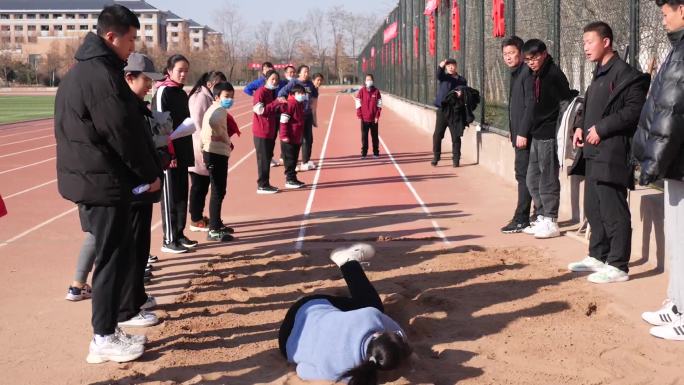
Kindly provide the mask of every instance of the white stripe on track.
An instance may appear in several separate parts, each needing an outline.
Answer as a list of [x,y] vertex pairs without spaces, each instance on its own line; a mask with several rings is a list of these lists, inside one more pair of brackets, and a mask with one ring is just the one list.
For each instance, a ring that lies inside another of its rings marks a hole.
[[33,187],[26,189],[10,195],[9,195],[2,198],[6,200],[14,197],[37,189],[48,185],[53,183],[57,181],[57,179],[52,179],[54,180],[49,181]]
[[[429,217],[433,216],[430,211],[409,180],[399,165],[384,141],[381,136],[379,138],[380,142],[382,145],[385,151],[414,197],[421,207],[424,213]],[[431,223],[436,233],[442,240],[446,245],[450,245],[451,243],[441,229],[435,219],[431,219]]]
[[21,154],[38,150],[56,146],[56,144],[52,144],[44,146],[43,146],[26,150],[8,154],[0,155],[0,158],[4,158],[7,157]]
[[22,143],[36,140],[53,137],[53,135],[47,135],[43,136],[35,137],[34,138],[17,141],[13,142],[0,144],[0,147],[12,145]]
[[0,247],[4,247],[17,240],[59,219],[76,211],[77,211],[78,207],[74,207],[68,210],[49,219],[25,231],[20,234],[1,243],[0,242]]
[[[48,128],[39,129],[27,131],[18,132],[14,132],[10,134],[5,135],[1,135],[0,138],[1,139],[9,137],[14,136],[31,133],[43,131],[47,130],[51,130],[53,129],[52,127],[48,127]],[[21,130],[21,128],[16,128],[17,130]],[[16,129],[11,129],[14,130]]]
[[56,159],[56,157],[52,157],[47,159],[33,163],[26,165],[3,171],[0,171],[0,175],[11,172],[19,170],[36,165],[51,161]]
[[315,177],[314,178],[304,214],[304,218],[300,224],[299,234],[295,244],[295,251],[301,251],[306,233],[306,227],[308,224],[311,211],[317,186],[324,163],[325,155],[330,136],[332,129],[337,103],[340,96],[336,96],[331,115],[328,128],[322,149],[320,158]]

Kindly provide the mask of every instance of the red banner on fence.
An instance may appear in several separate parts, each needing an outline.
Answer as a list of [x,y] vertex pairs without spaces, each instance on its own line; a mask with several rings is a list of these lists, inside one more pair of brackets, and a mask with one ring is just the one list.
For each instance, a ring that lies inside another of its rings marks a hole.
[[493,37],[505,37],[505,5],[504,0],[493,0],[493,9],[492,13],[493,25]]
[[429,16],[429,50],[430,55],[434,57],[436,54],[436,23],[434,15]]
[[414,40],[413,44],[414,52],[414,57],[417,58],[419,57],[419,51],[420,31],[418,26],[414,27]]
[[[291,63],[282,63],[280,64],[275,64],[273,69],[280,70],[284,69],[289,66],[293,66],[293,64]],[[249,69],[255,70],[259,70],[263,67],[261,63],[250,63],[248,66]]]
[[384,42],[385,44],[392,40],[396,38],[398,34],[398,22],[395,21],[395,22],[389,25],[384,31]]
[[460,11],[459,6],[457,0],[453,0],[452,11],[452,49],[455,51],[460,51],[461,47],[461,39],[460,28],[461,30],[460,21]]

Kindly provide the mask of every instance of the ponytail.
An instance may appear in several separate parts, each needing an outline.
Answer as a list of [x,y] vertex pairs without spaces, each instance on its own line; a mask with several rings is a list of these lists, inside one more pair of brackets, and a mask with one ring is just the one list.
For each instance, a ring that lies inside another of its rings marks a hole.
[[367,358],[359,365],[346,371],[337,380],[338,382],[349,377],[348,385],[378,385],[378,370],[392,370],[398,368],[401,364],[411,353],[411,348],[405,340],[401,332],[383,332],[370,341],[367,350]]
[[189,94],[191,96],[199,91],[202,87],[206,87],[207,83],[215,83],[223,81],[227,81],[226,75],[219,71],[210,71],[204,73],[197,81]]

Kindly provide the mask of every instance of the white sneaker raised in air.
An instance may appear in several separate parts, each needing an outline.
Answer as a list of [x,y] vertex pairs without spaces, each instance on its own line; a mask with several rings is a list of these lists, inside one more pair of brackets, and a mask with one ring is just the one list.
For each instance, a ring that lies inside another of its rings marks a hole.
[[530,225],[524,229],[523,230],[522,232],[529,235],[535,235],[536,231],[536,227],[542,222],[543,222],[544,217],[540,215],[538,215],[536,220],[534,222],[530,223]]
[[604,268],[598,271],[591,274],[587,277],[588,281],[599,284],[608,283],[624,282],[630,279],[627,273],[613,266],[606,264]]
[[535,232],[534,236],[538,239],[546,239],[558,237],[560,236],[560,230],[556,220],[552,218],[544,217],[543,221],[539,225],[535,227]]
[[590,256],[586,256],[582,261],[575,262],[568,264],[568,270],[575,272],[595,272],[600,270],[606,266],[605,264],[597,259]]
[[121,339],[115,334],[104,336],[104,340],[99,343],[97,343],[95,338],[90,342],[89,353],[86,359],[87,362],[93,364],[97,364],[109,361],[120,362],[126,362],[134,360],[140,357],[144,352],[144,346],[140,344],[133,344]]
[[359,262],[366,261],[373,257],[375,253],[373,246],[363,243],[358,243],[346,248],[337,248],[331,253],[330,258],[336,265],[340,267],[350,261],[355,261]]
[[652,327],[649,332],[652,335],[656,337],[668,340],[680,341],[684,341],[684,314],[678,314],[673,322],[667,325],[659,326]]
[[642,319],[652,325],[657,326],[661,326],[668,325],[674,322],[681,314],[675,312],[676,307],[674,301],[668,298],[663,301],[661,308],[656,311],[650,312],[646,312],[642,313]]
[[156,325],[159,321],[158,317],[153,313],[145,310],[141,310],[137,315],[128,320],[117,323],[119,327],[147,327]]

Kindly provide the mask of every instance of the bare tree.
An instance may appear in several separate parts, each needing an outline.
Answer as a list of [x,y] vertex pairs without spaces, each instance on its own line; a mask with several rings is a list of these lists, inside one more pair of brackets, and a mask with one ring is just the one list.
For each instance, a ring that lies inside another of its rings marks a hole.
[[341,6],[335,6],[327,14],[332,34],[332,55],[335,75],[338,79],[342,78],[340,62],[341,57],[344,56],[344,31],[343,24],[347,14]]
[[304,29],[301,23],[294,20],[287,20],[279,25],[276,31],[276,35],[274,41],[274,50],[277,56],[288,62],[292,61],[295,56],[296,49],[303,38],[303,33]]
[[245,36],[246,26],[243,18],[239,12],[239,8],[236,2],[232,1],[227,1],[222,9],[218,11],[215,17],[216,23],[223,34],[228,70],[228,78],[232,81],[235,70],[241,57],[247,56],[248,49],[245,40]]
[[326,53],[328,49],[326,38],[325,13],[317,7],[313,9],[309,10],[306,16],[306,23],[308,27],[309,38],[311,47],[320,67],[324,70],[326,61]]
[[[346,13],[344,17],[343,27],[344,27],[348,44],[351,49],[350,56],[356,57],[358,54],[361,47],[368,41],[364,39],[364,33],[368,28],[367,26],[368,18],[361,14],[350,13]],[[372,32],[368,33],[369,37],[372,33]]]
[[271,55],[272,46],[271,48],[271,39],[273,27],[273,21],[262,21],[256,28],[254,31],[254,35],[256,43],[256,50],[265,58],[269,58]]

